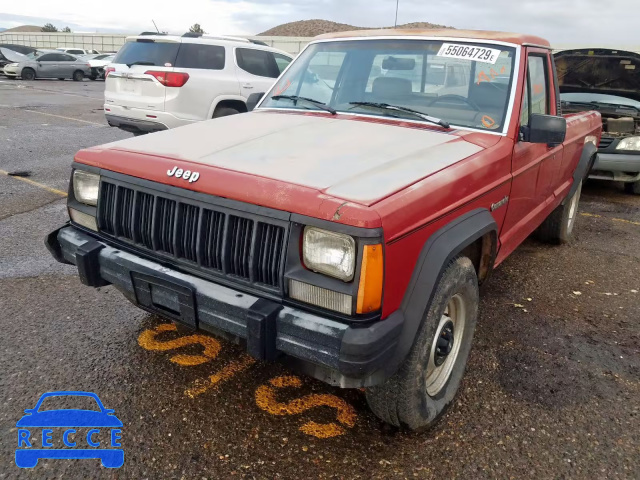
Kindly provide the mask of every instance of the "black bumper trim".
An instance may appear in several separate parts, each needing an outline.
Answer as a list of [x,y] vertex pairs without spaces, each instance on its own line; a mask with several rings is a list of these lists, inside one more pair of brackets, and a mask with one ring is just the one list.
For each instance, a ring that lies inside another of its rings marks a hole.
[[123,117],[109,114],[105,114],[105,118],[110,126],[119,128],[131,132],[139,131],[151,133],[152,132],[167,130],[167,126],[161,123],[157,122],[142,120]]
[[282,359],[310,375],[334,385],[345,387],[371,386],[385,380],[392,373],[385,368],[397,346],[404,319],[400,311],[366,328],[351,327],[344,323],[260,297],[251,295],[195,276],[179,272],[158,263],[118,249],[73,226],[66,226],[47,236],[47,246],[57,260],[77,265],[84,284],[95,286],[112,284],[131,301],[143,309],[206,331],[246,340],[248,354],[262,360]]

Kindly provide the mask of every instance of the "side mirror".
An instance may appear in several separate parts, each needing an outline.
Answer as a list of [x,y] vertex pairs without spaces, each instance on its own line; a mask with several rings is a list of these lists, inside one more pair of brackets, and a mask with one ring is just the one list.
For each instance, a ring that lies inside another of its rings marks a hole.
[[558,146],[564,142],[566,135],[567,126],[566,119],[563,117],[539,114],[530,114],[529,125],[521,128],[521,135],[524,142],[540,144],[546,144],[551,147]]
[[260,93],[252,93],[247,99],[246,106],[247,104],[247,110],[250,112],[254,110],[257,105],[262,99],[265,94],[264,92]]

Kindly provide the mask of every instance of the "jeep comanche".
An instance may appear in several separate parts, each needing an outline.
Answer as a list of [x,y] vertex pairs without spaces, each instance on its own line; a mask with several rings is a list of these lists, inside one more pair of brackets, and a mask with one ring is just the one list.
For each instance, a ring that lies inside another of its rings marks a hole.
[[549,43],[541,38],[505,33],[434,30],[379,30],[321,36],[310,43],[251,112],[82,150],[75,156],[68,200],[70,223],[50,234],[45,242],[57,260],[76,265],[82,283],[95,287],[111,284],[139,307],[188,326],[237,340],[257,359],[282,361],[314,377],[340,387],[366,387],[366,397],[374,413],[389,424],[415,429],[433,424],[453,399],[462,379],[476,325],[480,284],[531,234],[555,243],[569,241],[575,224],[582,183],[595,157],[603,123],[598,112],[558,116],[560,100]]

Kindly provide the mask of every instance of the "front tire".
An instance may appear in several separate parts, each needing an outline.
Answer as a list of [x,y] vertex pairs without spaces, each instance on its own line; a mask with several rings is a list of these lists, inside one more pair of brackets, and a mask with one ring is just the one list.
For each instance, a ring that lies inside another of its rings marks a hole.
[[411,351],[395,375],[381,385],[366,390],[367,401],[374,414],[387,423],[412,430],[424,429],[433,426],[453,402],[463,376],[470,350],[477,320],[479,297],[477,274],[472,263],[467,257],[457,257],[448,265],[441,278],[431,303],[420,326]]
[[544,242],[556,244],[563,244],[567,243],[571,240],[578,212],[583,182],[581,181],[573,195],[551,213],[537,230],[536,235],[538,239]]
[[34,70],[30,68],[26,68],[22,70],[21,75],[22,79],[27,81],[31,81],[35,79],[36,75]]
[[631,194],[640,195],[640,181],[636,181],[638,182],[625,183],[624,188],[625,188],[625,192]]

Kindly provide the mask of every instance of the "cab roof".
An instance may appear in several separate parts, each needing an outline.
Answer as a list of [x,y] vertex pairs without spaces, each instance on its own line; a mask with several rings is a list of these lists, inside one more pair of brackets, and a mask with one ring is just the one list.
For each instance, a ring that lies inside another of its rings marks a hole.
[[448,29],[376,29],[372,30],[361,30],[331,33],[316,36],[314,40],[323,40],[347,38],[362,37],[400,37],[404,36],[419,37],[446,37],[498,41],[520,45],[533,45],[551,48],[550,43],[546,40],[538,36],[501,32]]

